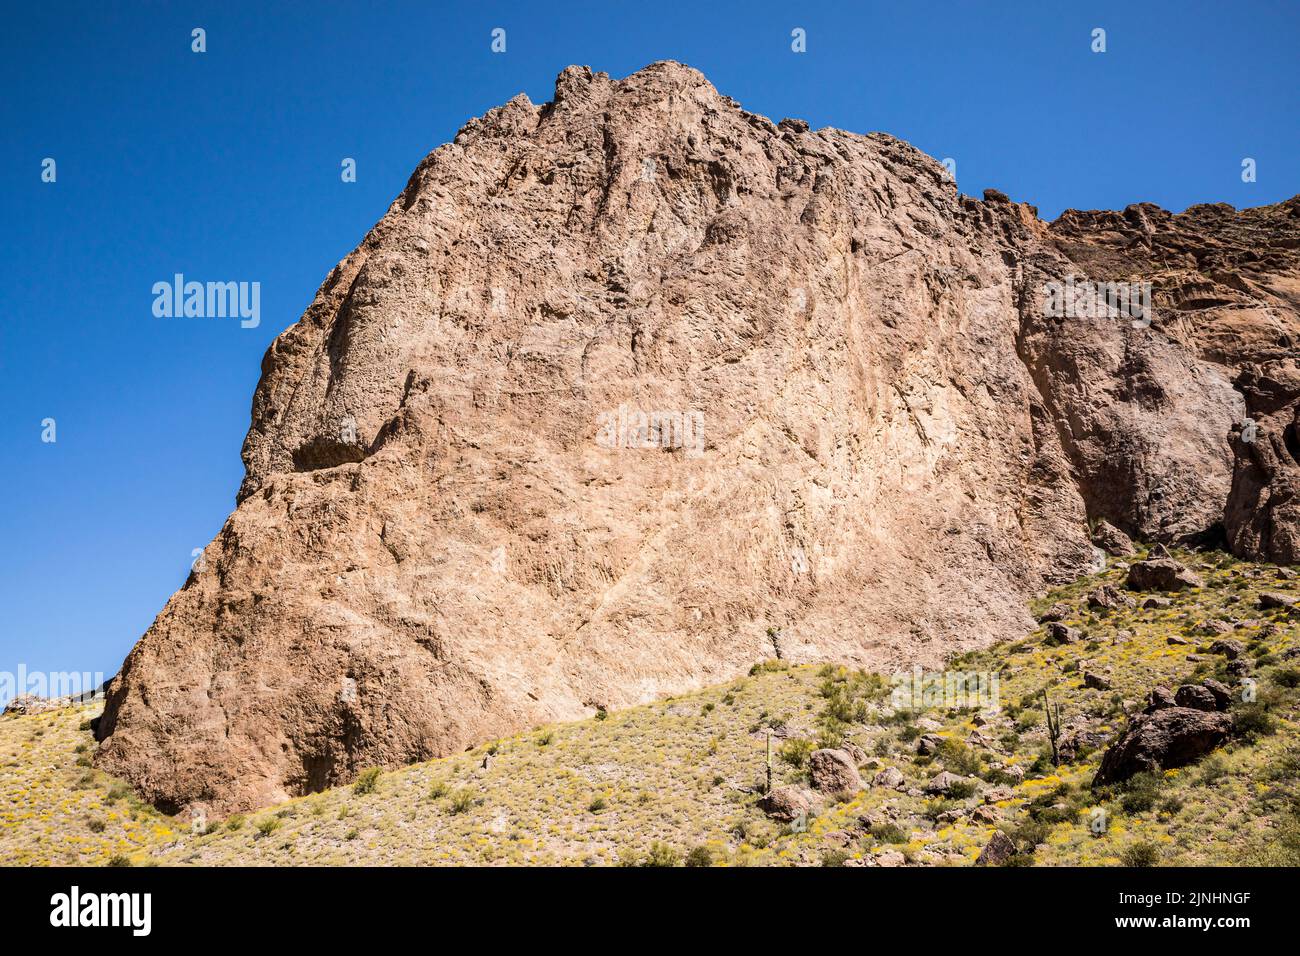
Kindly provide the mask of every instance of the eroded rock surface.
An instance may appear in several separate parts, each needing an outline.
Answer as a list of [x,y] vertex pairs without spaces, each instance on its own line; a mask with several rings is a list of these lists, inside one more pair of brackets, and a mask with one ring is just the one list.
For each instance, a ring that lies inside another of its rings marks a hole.
[[[768,656],[874,666],[937,665],[946,654],[1029,630],[1025,598],[1095,565],[1089,518],[1136,537],[1179,542],[1225,530],[1238,551],[1294,558],[1294,410],[1289,377],[1297,331],[1296,200],[1259,211],[1200,206],[1178,216],[1144,205],[1117,213],[1068,213],[1051,226],[999,193],[963,197],[936,161],[886,134],[858,135],[750,114],[681,64],[658,63],[620,81],[573,66],[558,77],[553,102],[537,106],[522,95],[475,121],[427,157],[363,243],[330,273],[307,312],[268,350],[254,401],[238,505],[192,575],[129,656],[100,723],[100,763],[168,810],[201,801],[215,813],[248,808],[350,780],[360,768],[430,758],[546,721],[578,717],[731,678]],[[1154,322],[1046,317],[1043,284],[1085,273],[1097,279],[1156,281]],[[1251,443],[1235,437],[1249,408],[1257,418]]]

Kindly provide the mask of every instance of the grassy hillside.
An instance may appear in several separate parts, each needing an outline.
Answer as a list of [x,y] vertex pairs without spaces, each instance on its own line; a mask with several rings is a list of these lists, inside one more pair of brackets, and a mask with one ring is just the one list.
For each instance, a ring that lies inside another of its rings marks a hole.
[[[1256,608],[1260,591],[1299,593],[1292,573],[1212,553],[1176,555],[1205,578],[1206,587],[1169,595],[1169,606],[1116,610],[1089,609],[1084,597],[1104,582],[1122,586],[1124,571],[1118,565],[1045,597],[1035,611],[1063,601],[1071,606],[1064,623],[1084,632],[1077,643],[1048,647],[1041,628],[1018,642],[993,647],[952,662],[954,669],[998,673],[1001,706],[995,711],[940,709],[893,712],[887,678],[836,668],[763,663],[750,676],[704,691],[571,724],[541,728],[461,755],[366,776],[355,785],[305,797],[255,814],[211,822],[203,834],[138,802],[127,788],[88,766],[93,747],[85,708],[0,720],[0,860],[4,864],[415,864],[970,865],[996,829],[1008,833],[1020,851],[1016,863],[1039,865],[1300,863],[1300,690],[1300,612]],[[1242,642],[1258,699],[1233,706],[1242,735],[1200,763],[1098,794],[1088,788],[1104,748],[1081,749],[1074,762],[1053,766],[1042,695],[1061,707],[1063,730],[1114,735],[1157,682],[1175,686],[1213,676],[1236,687],[1225,657],[1208,649],[1224,636]],[[772,821],[759,809],[768,736],[772,728],[776,784],[805,784],[810,749],[849,741],[859,748],[865,789],[850,799],[826,800],[804,827]],[[921,789],[942,769],[970,778],[946,796],[927,796]],[[870,785],[875,774],[893,766],[906,778],[901,790]],[[917,753],[923,733],[942,738],[931,756]],[[1085,687],[1084,672],[1100,677],[1109,689]]]

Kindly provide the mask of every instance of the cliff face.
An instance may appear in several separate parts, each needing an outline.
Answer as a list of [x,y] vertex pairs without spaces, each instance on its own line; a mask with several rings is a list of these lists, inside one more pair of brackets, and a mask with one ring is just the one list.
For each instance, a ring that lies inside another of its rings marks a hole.
[[[247,471],[235,512],[127,660],[99,726],[100,762],[165,808],[243,809],[350,779],[361,767],[425,759],[530,726],[728,679],[764,657],[910,666],[1022,631],[1027,596],[1094,565],[1086,519],[1103,518],[1149,539],[1190,540],[1224,533],[1241,553],[1294,562],[1300,525],[1295,496],[1300,202],[1237,213],[1226,207],[1067,214],[1050,226],[1004,196],[962,197],[937,162],[885,134],[861,136],[748,114],[687,66],[661,62],[620,81],[573,66],[558,77],[554,101],[538,107],[520,95],[430,154],[366,240],[330,274],[306,314],[267,351],[243,455]],[[1154,283],[1154,319],[1050,317],[1045,289],[1069,277]]]

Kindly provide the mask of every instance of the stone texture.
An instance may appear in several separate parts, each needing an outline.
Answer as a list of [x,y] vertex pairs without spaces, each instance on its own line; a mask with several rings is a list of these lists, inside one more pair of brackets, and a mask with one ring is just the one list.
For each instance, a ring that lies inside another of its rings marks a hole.
[[1203,586],[1203,580],[1188,568],[1171,558],[1159,558],[1135,563],[1129,569],[1126,584],[1129,588],[1136,590],[1149,590],[1176,591],[1188,588]]
[[1121,782],[1140,772],[1156,771],[1180,767],[1198,760],[1226,741],[1232,729],[1233,721],[1229,714],[1178,706],[1161,708],[1149,714],[1137,716],[1118,741],[1105,752],[1093,782],[1094,787]]
[[824,793],[835,795],[852,795],[863,789],[863,784],[856,766],[851,756],[843,750],[835,749],[818,749],[811,754],[809,760],[809,775],[814,788]]
[[[1000,193],[962,197],[940,164],[896,138],[773,122],[742,109],[690,68],[661,62],[619,81],[577,66],[560,73],[552,102],[537,106],[521,95],[473,122],[423,160],[381,221],[327,277],[306,313],[267,350],[253,404],[237,506],[191,575],[129,655],[100,722],[98,763],[168,811],[201,801],[215,813],[243,810],[350,780],[361,769],[431,758],[547,721],[570,719],[729,679],[768,657],[880,667],[940,664],[948,655],[1028,630],[1026,598],[1096,566],[1089,517],[1148,540],[1189,541],[1227,522],[1238,553],[1292,554],[1286,341],[1296,342],[1296,200],[1255,211],[1202,206],[1177,215],[1143,205],[1117,213],[1067,213],[1051,225]],[[1086,273],[1105,280],[1156,280],[1156,322],[1045,318],[1044,283]],[[659,442],[636,412],[700,413],[703,440],[686,448],[682,426]],[[1249,404],[1256,408],[1269,451],[1229,438]],[[632,448],[602,444],[621,407],[632,412]]]

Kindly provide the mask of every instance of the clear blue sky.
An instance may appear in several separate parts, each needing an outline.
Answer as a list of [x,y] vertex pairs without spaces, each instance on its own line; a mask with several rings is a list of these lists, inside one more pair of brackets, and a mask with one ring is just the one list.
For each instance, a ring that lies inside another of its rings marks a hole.
[[[263,352],[276,334],[297,319],[329,270],[382,214],[420,159],[472,117],[524,90],[536,103],[549,99],[557,71],[574,62],[621,77],[659,58],[683,60],[754,112],[862,132],[882,129],[956,163],[959,187],[974,196],[993,186],[1053,217],[1066,208],[1116,208],[1145,199],[1178,211],[1198,201],[1260,206],[1300,193],[1300,5],[1292,2],[795,2],[403,3],[120,3],[9,3],[0,37],[0,225],[0,449],[0,670],[114,670],[188,572],[191,550],[210,541],[230,510],[243,471],[238,455]],[[177,272],[199,279],[261,282],[261,326],[250,330],[229,319],[157,319],[150,287]],[[207,29],[207,53],[191,53],[192,28]],[[340,181],[342,158],[357,159],[358,182]],[[1090,52],[1092,28],[1107,30],[1107,53]],[[506,29],[506,54],[490,52],[492,28]],[[1242,158],[1257,160],[1258,182],[1241,182]],[[789,49],[795,26],[807,30],[806,54]],[[41,442],[41,421],[57,420],[57,442]],[[45,157],[57,161],[57,182],[40,182]]]

